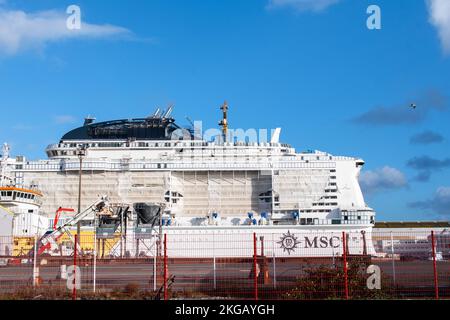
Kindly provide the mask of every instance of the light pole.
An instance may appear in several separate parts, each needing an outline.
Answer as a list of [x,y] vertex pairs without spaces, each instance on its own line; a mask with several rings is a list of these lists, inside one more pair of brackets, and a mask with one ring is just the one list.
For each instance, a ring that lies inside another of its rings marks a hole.
[[[81,196],[82,176],[82,163],[83,159],[86,155],[87,151],[87,149],[86,145],[81,145],[81,146],[77,148],[76,153],[79,159],[79,175],[78,196],[78,214],[82,213],[81,212]],[[76,246],[80,246],[80,239],[81,225],[81,221],[78,221],[77,226],[77,241]]]

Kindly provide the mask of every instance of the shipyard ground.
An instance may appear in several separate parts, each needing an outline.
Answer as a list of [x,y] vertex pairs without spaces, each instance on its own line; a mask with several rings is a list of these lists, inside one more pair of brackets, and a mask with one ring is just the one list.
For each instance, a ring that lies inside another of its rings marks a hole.
[[[197,260],[169,259],[168,264],[167,277],[172,298],[237,298],[252,299],[254,292],[254,278],[252,274],[252,263],[250,259],[216,261],[215,272],[212,260]],[[163,270],[161,262],[150,259],[115,259],[115,260],[97,260],[95,279],[97,298],[142,299],[154,299],[163,285]],[[48,258],[40,261],[37,291],[33,291],[32,281],[33,265],[29,263],[18,263],[0,267],[0,296],[4,299],[14,299],[15,293],[21,292],[23,296],[17,295],[18,299],[43,298],[70,298],[70,291],[66,290],[67,280],[61,278],[60,265],[72,265],[72,260]],[[395,298],[434,298],[434,288],[433,265],[429,260],[395,261],[385,260],[372,260],[371,264],[378,265],[383,273],[383,284],[396,292]],[[274,265],[269,259],[258,280],[259,291],[265,298],[278,299],[288,298],[287,293],[298,285],[298,279],[304,277],[308,269],[325,265],[332,265],[332,261],[296,259],[282,259]],[[91,260],[81,260],[79,262],[82,286],[79,292],[80,298],[84,294],[88,300],[93,298],[94,268]],[[439,271],[439,290],[442,297],[450,297],[450,261],[438,261],[436,265]],[[49,294],[52,290],[60,292],[61,296]]]

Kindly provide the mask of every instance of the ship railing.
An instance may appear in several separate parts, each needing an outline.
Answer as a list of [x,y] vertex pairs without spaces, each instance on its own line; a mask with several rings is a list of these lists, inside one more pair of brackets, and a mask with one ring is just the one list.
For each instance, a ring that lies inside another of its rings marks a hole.
[[[162,161],[130,161],[125,164],[119,160],[117,161],[93,161],[85,160],[83,163],[83,170],[141,170],[172,169],[212,169],[216,170],[225,169],[261,169],[265,170],[290,169],[298,169],[311,168],[324,169],[335,168],[336,164],[333,162],[317,162],[291,161],[282,161],[278,160],[274,161],[240,162],[197,162],[202,160],[200,158],[192,161],[185,161],[179,162],[174,160]],[[79,162],[76,160],[65,160],[63,161],[53,160],[47,161],[27,162],[20,168],[15,169],[19,171],[64,171],[79,170]]]

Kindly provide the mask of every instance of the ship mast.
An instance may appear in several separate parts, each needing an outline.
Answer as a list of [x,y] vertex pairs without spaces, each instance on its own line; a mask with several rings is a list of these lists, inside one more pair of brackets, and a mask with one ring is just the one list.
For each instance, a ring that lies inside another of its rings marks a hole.
[[4,182],[6,179],[5,173],[6,169],[7,161],[9,158],[10,147],[9,146],[7,143],[4,143],[2,149],[2,156],[0,160],[0,185],[1,187],[4,183]]
[[226,100],[223,105],[222,105],[220,109],[223,111],[223,118],[219,123],[219,124],[222,128],[222,133],[224,141],[225,142],[227,142],[228,138],[228,118],[227,120],[228,104]]

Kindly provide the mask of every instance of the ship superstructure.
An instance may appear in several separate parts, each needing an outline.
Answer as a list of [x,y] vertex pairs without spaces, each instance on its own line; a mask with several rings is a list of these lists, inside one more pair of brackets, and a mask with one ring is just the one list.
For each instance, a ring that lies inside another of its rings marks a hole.
[[195,128],[180,128],[171,115],[172,107],[161,113],[159,109],[148,118],[116,120],[96,123],[93,118],[86,118],[84,125],[65,134],[58,143],[47,147],[48,160],[29,161],[23,157],[2,160],[2,173],[13,180],[15,186],[37,185],[43,194],[41,210],[50,216],[61,206],[76,208],[78,200],[80,165],[82,176],[81,200],[82,208],[94,202],[100,194],[106,194],[113,202],[134,204],[139,203],[159,203],[164,205],[162,223],[173,228],[221,227],[225,229],[238,227],[293,226],[307,230],[370,230],[374,224],[375,212],[366,204],[358,182],[359,173],[364,164],[363,159],[338,156],[318,151],[297,152],[292,146],[279,142],[280,129],[275,130],[269,142],[249,142],[237,141],[229,135],[227,113],[229,107],[225,103],[223,107],[222,134],[210,140],[204,139]]

